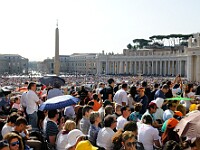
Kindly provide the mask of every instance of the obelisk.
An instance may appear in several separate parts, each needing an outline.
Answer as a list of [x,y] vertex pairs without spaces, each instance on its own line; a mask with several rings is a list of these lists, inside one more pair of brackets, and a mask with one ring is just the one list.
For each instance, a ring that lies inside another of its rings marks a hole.
[[54,65],[54,75],[55,73],[58,77],[60,73],[60,66],[59,51],[59,34],[58,23],[57,21],[57,25],[55,33],[55,50]]

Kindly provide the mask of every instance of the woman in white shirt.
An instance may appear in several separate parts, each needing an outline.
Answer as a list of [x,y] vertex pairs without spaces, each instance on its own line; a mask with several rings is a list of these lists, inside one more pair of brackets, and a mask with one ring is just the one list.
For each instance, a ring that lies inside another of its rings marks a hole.
[[136,104],[135,99],[135,95],[137,94],[137,90],[135,86],[131,86],[129,93],[127,97],[128,101],[128,105],[130,108],[131,109],[135,108],[134,107],[135,102]]
[[64,129],[60,131],[57,136],[56,143],[56,149],[59,150],[65,150],[65,148],[68,143],[67,144],[67,139],[68,133],[72,130],[76,128],[76,124],[75,122],[71,120],[67,120],[64,125],[63,128]]
[[[195,97],[195,93],[193,91],[193,84],[188,84],[187,86],[186,84],[184,96],[185,97],[194,99]],[[188,100],[185,100],[184,102],[184,106],[185,106],[187,111],[188,111],[191,104],[195,104],[197,103],[193,100],[188,101],[190,100]]]

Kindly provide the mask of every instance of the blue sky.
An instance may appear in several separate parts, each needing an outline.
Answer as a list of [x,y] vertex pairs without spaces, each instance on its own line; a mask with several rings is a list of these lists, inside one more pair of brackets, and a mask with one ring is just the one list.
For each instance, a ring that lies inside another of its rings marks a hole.
[[112,0],[36,0],[32,1],[22,0],[8,0],[4,1],[0,1],[0,17],[1,21],[0,28],[0,53],[17,53],[32,60],[42,60],[48,57],[54,57],[56,19],[59,19],[60,39],[60,54],[65,55],[71,54],[77,52],[100,52],[103,50],[107,52],[121,53],[128,43],[132,43],[132,40],[136,38],[148,38],[149,36],[166,34],[179,33],[186,34],[200,32],[200,21],[199,17],[200,11],[200,1],[196,0]]

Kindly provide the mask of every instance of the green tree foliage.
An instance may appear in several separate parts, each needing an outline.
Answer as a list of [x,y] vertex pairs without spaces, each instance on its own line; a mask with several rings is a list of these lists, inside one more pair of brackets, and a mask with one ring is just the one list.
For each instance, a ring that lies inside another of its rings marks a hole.
[[191,34],[172,34],[168,35],[154,35],[148,38],[151,40],[141,39],[134,39],[133,41],[133,45],[130,44],[130,42],[127,46],[128,49],[139,49],[143,48],[147,46],[151,46],[162,47],[164,46],[164,43],[168,43],[169,46],[173,46],[178,45],[183,46],[187,46],[187,39],[188,41],[189,37],[193,37],[193,35]]
[[134,47],[129,43],[127,46],[128,49],[132,49]]
[[144,48],[145,46],[149,46],[149,43],[153,41],[149,40],[143,39],[135,39],[133,40],[134,46],[135,44],[137,48]]

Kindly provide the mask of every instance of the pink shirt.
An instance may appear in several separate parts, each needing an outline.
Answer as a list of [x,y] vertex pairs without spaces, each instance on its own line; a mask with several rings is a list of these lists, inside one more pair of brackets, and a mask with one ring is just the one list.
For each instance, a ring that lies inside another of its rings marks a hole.
[[14,103],[12,107],[13,108],[15,108],[19,110],[23,111],[21,104]]

